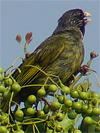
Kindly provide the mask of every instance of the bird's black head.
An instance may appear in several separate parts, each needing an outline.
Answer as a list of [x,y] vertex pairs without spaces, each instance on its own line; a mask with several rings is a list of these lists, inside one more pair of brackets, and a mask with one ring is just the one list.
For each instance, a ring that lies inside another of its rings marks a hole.
[[85,26],[87,23],[88,22],[92,20],[85,17],[91,16],[89,13],[85,12],[84,12],[80,9],[73,9],[71,10],[70,10],[66,12],[62,15],[58,21],[58,26],[54,32],[54,35],[57,31],[58,32],[61,30],[67,29],[71,27],[75,27],[79,28],[79,29],[82,33],[84,36],[85,30]]

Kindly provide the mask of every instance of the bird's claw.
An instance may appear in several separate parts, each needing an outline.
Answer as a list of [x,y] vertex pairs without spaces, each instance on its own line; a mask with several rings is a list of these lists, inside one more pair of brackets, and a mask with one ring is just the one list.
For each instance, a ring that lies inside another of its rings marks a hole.
[[88,65],[84,65],[79,68],[79,72],[83,73],[84,76],[88,74],[86,74],[90,69]]
[[92,71],[96,73],[96,71],[91,69],[90,69],[88,65],[84,65],[79,68],[79,72],[83,73],[84,76],[87,76],[87,72]]

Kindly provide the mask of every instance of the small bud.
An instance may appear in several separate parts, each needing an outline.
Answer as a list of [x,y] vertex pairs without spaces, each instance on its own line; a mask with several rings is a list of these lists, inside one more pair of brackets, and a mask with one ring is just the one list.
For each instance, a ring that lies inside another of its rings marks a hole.
[[99,55],[94,52],[96,51],[94,51],[90,53],[90,58],[92,58],[92,59],[98,56]]
[[19,42],[20,44],[21,40],[21,35],[18,34],[16,37],[17,42]]
[[30,40],[32,36],[32,32],[28,32],[25,37],[26,41],[26,42]]
[[30,54],[31,53],[26,52],[28,53],[25,54],[26,58],[29,58]]

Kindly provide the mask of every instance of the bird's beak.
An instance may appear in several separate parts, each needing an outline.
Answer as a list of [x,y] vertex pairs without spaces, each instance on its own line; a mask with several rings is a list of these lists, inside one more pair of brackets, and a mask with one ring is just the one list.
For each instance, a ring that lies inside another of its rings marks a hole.
[[87,13],[89,12],[84,12],[84,16],[87,17],[91,17],[91,14]]
[[87,17],[91,17],[91,14],[87,13],[89,12],[84,12],[84,22],[87,23],[93,20],[89,19],[91,18],[85,18]]

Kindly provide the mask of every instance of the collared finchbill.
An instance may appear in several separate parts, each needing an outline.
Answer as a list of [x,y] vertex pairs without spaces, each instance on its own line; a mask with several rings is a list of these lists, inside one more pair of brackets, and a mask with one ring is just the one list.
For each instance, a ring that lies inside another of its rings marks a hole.
[[85,16],[84,20],[86,21],[83,22],[87,23],[91,21],[93,20],[89,18],[85,18],[87,17],[91,17],[91,14],[87,12],[84,12],[84,18]]

